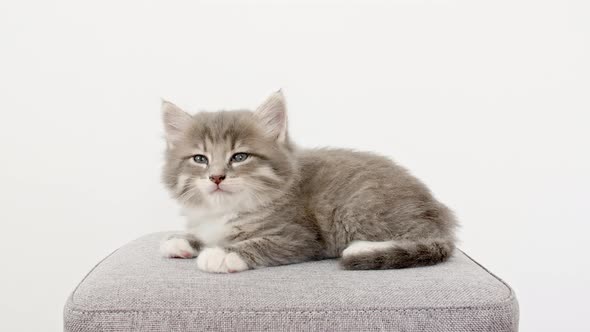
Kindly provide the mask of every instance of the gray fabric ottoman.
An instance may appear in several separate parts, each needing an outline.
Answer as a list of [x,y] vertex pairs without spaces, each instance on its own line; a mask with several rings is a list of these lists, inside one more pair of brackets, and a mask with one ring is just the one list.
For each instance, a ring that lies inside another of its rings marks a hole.
[[158,254],[158,243],[167,233],[157,233],[140,238],[124,246],[100,262],[83,280],[69,298],[64,310],[64,327],[66,331],[342,331],[516,331],[518,327],[518,306],[514,293],[507,285],[464,254],[459,251],[446,263],[430,267],[381,271],[341,271],[336,261],[330,260],[255,270],[234,274],[207,274],[196,269],[195,260],[165,259]]

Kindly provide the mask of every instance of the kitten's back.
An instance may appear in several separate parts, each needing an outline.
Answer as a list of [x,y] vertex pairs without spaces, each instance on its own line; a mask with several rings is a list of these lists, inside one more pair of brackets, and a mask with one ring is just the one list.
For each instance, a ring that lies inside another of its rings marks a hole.
[[327,255],[337,257],[353,241],[392,241],[391,251],[379,244],[377,251],[382,257],[359,255],[355,256],[361,260],[342,259],[344,266],[350,268],[381,268],[404,267],[433,264],[446,259],[453,249],[453,232],[456,222],[452,212],[433,197],[428,188],[406,170],[389,159],[375,154],[342,149],[309,149],[296,152],[301,171],[300,197],[307,210],[312,212],[325,240]]

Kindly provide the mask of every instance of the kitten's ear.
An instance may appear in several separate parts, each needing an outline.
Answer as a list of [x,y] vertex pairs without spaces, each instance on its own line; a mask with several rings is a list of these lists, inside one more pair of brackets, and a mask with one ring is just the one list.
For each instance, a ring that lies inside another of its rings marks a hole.
[[162,105],[161,105],[163,120],[165,128],[166,140],[170,146],[180,138],[184,132],[190,125],[192,120],[192,116],[174,104],[166,100],[162,100]]
[[287,115],[285,98],[281,90],[279,90],[271,95],[259,106],[255,112],[256,116],[261,120],[261,123],[265,129],[267,135],[275,139],[281,143],[284,143],[287,139]]

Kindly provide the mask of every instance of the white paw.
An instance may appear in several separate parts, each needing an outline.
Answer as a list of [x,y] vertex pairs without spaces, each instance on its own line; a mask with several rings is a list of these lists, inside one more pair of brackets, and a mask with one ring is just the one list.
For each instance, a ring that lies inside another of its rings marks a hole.
[[377,242],[369,241],[352,241],[348,246],[342,253],[342,256],[347,256],[363,254],[372,252],[381,251],[392,247],[395,245],[395,241],[381,241]]
[[238,254],[234,253],[228,253],[223,249],[219,247],[212,248],[206,248],[198,254],[197,265],[199,269],[206,272],[219,273],[227,273],[240,272],[248,269],[248,266]]
[[160,246],[160,251],[163,256],[169,258],[193,258],[197,254],[196,250],[192,248],[188,241],[186,239],[178,238],[171,238],[162,242]]

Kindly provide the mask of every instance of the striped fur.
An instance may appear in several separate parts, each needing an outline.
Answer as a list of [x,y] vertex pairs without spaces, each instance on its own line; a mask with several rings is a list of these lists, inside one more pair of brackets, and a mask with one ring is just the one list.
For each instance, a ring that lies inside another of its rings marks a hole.
[[[188,234],[198,239],[199,247],[212,248],[199,261],[199,267],[211,272],[235,272],[250,268],[280,265],[343,256],[341,264],[344,269],[386,269],[430,265],[445,261],[453,252],[456,221],[451,211],[435,199],[427,188],[407,171],[389,159],[369,153],[340,149],[299,149],[292,144],[287,133],[285,98],[279,91],[273,95],[255,111],[234,111],[204,112],[190,115],[171,103],[164,102],[163,107],[167,146],[163,180],[173,196],[183,207],[189,220]],[[225,178],[219,185],[222,191],[215,191],[216,185],[208,179],[212,174],[224,174]],[[249,153],[249,157],[240,163],[232,162],[230,156],[239,152]],[[208,165],[196,164],[192,159],[196,153],[208,157]],[[356,240],[367,244],[359,250],[344,250]]]

